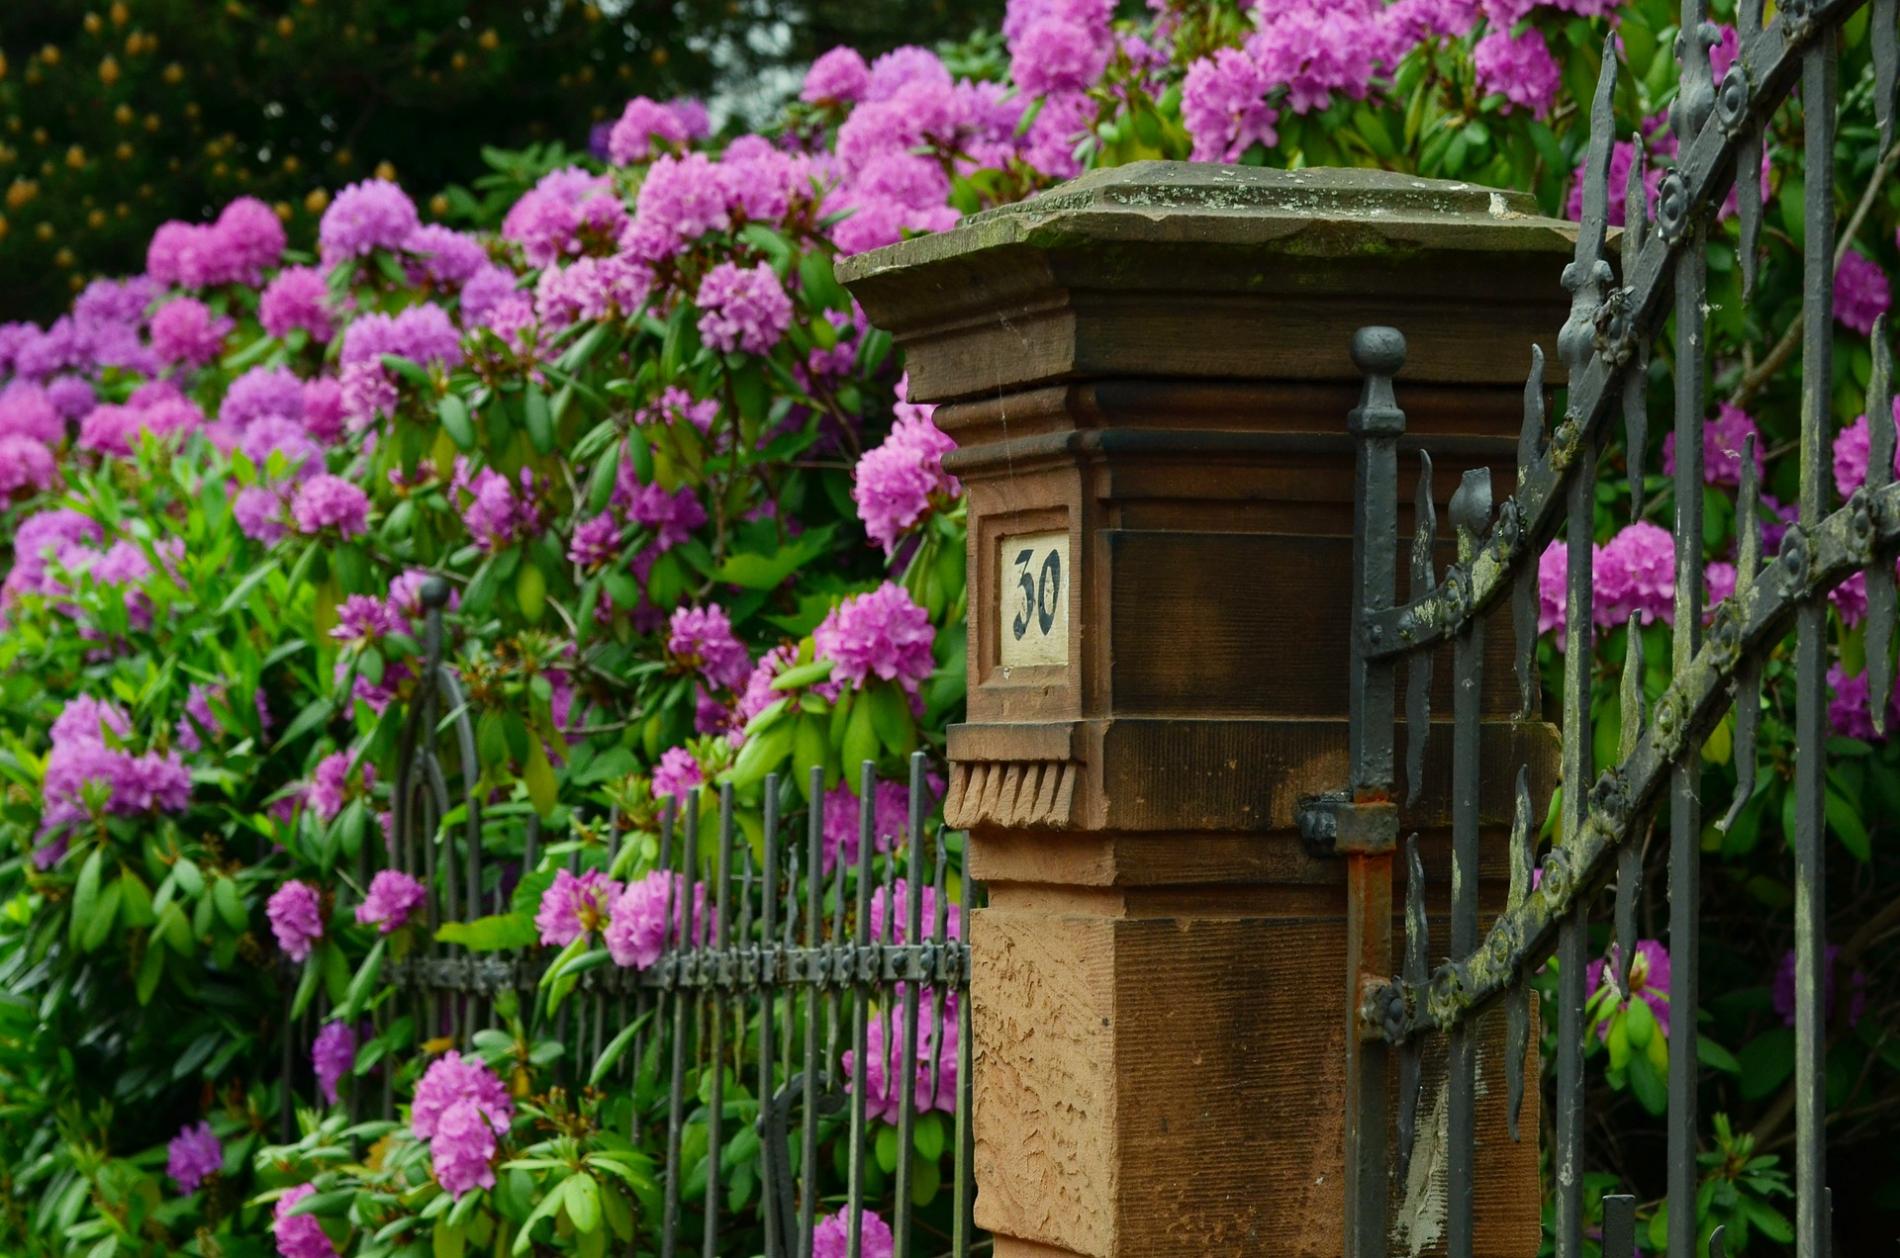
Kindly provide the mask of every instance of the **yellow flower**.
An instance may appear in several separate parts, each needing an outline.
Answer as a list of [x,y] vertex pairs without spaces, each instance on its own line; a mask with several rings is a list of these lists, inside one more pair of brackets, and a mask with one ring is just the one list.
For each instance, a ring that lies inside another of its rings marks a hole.
[[135,111],[128,104],[121,102],[114,111],[114,119],[121,126],[131,125],[136,119]]
[[176,85],[184,80],[184,69],[178,62],[171,62],[165,68],[162,75],[164,82],[170,85]]
[[480,47],[488,51],[493,51],[499,48],[500,42],[497,32],[492,28],[487,28],[478,36],[477,41]]
[[53,226],[50,222],[42,222],[36,226],[36,237],[43,242],[50,242],[54,237],[55,232]]
[[60,49],[56,45],[48,44],[40,50],[40,58],[47,66],[54,66],[60,63],[61,55]]
[[319,214],[327,207],[330,198],[326,190],[319,188],[310,191],[303,200],[304,207],[309,214]]
[[134,146],[128,141],[121,141],[115,148],[115,157],[121,161],[129,161],[134,155]]
[[98,34],[102,28],[103,23],[99,16],[95,13],[88,12],[83,19],[83,27],[88,34]]
[[75,256],[70,248],[62,246],[54,255],[54,264],[62,269],[69,269],[75,264]]
[[388,182],[396,182],[396,170],[392,163],[385,160],[378,163],[373,172],[376,179]]
[[280,17],[276,25],[276,30],[279,37],[285,39],[289,39],[295,31],[295,23],[289,16]]
[[112,56],[108,55],[100,63],[98,72],[101,82],[108,86],[115,84],[120,78],[120,68],[118,63]]
[[111,21],[118,26],[123,26],[129,19],[129,11],[123,0],[115,0],[108,11]]
[[86,164],[86,156],[82,147],[76,144],[69,146],[65,156],[65,162],[68,167],[75,170],[83,169]]

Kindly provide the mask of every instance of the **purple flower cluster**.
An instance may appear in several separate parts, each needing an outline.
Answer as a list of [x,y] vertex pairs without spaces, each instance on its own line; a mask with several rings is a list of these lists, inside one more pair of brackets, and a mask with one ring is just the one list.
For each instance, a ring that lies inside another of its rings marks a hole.
[[535,920],[541,944],[563,948],[582,936],[601,931],[606,927],[612,906],[622,891],[622,885],[599,870],[589,870],[578,876],[564,868],[558,871],[554,881],[543,894]]
[[768,354],[777,344],[792,321],[792,304],[769,264],[761,262],[748,269],[731,262],[721,262],[705,275],[694,300],[701,313],[697,325],[704,344],[724,352],[739,350],[754,354]]
[[1254,144],[1270,146],[1277,143],[1277,111],[1266,102],[1271,83],[1252,57],[1239,49],[1223,48],[1189,66],[1182,88],[1182,120],[1193,142],[1192,155],[1196,161],[1235,162]]
[[161,362],[191,369],[209,364],[221,355],[224,341],[234,326],[232,319],[215,316],[205,304],[193,298],[178,297],[160,307],[152,319],[150,330],[152,351]]
[[[1739,487],[1743,454],[1748,438],[1755,437],[1754,465],[1758,478],[1764,469],[1761,434],[1753,418],[1738,407],[1722,401],[1716,418],[1705,422],[1703,430],[1703,479],[1706,484]],[[1666,473],[1675,473],[1675,434],[1670,432],[1664,442],[1664,465]]]
[[539,532],[542,522],[534,494],[534,478],[531,469],[523,467],[515,480],[491,468],[483,468],[469,475],[465,460],[458,460],[455,481],[458,497],[463,500],[462,520],[475,544],[486,551],[496,551]]
[[1834,317],[1844,326],[1865,336],[1871,334],[1877,317],[1891,308],[1891,287],[1885,274],[1878,264],[1857,249],[1849,249],[1842,259],[1834,280]]
[[[1863,414],[1837,434],[1832,445],[1833,478],[1837,489],[1843,500],[1858,491],[1866,481],[1871,447],[1871,436],[1868,417]],[[1891,421],[1900,429],[1900,398],[1895,398]],[[1895,475],[1900,477],[1900,443],[1896,444]]]
[[366,256],[378,249],[400,251],[421,224],[415,205],[403,190],[392,182],[374,179],[353,184],[338,192],[319,221],[318,238],[321,257],[325,268]]
[[747,650],[734,634],[727,613],[717,603],[696,608],[683,606],[675,610],[670,620],[667,651],[682,668],[696,672],[719,689],[735,689],[745,681],[751,667]]
[[853,498],[868,536],[891,555],[901,534],[917,525],[934,504],[945,505],[961,495],[961,485],[942,468],[942,456],[955,448],[955,442],[932,423],[933,407],[900,403],[897,419],[886,441],[865,453],[854,470]]
[[272,1233],[280,1258],[335,1258],[337,1251],[315,1216],[290,1214],[297,1204],[316,1192],[315,1184],[305,1183],[291,1189],[278,1199],[273,1212]]
[[[889,889],[880,886],[873,894],[870,909],[871,932],[874,939],[900,944],[936,937],[936,920],[940,905],[935,889],[926,885],[921,888],[920,916],[922,933],[916,940],[911,937],[908,929],[911,887],[909,879],[898,877]],[[947,938],[961,938],[961,914],[957,905],[941,905],[945,914]]]
[[[1636,942],[1627,977],[1630,998],[1643,1000],[1650,1008],[1662,1033],[1667,1037],[1670,1029],[1669,987],[1670,983],[1670,957],[1667,948],[1658,941],[1643,939]],[[1613,943],[1608,955],[1591,962],[1586,971],[1586,990],[1594,994],[1613,982],[1615,972],[1612,968],[1619,955]],[[1607,1018],[1598,1024],[1599,1038],[1607,1038],[1609,1027]],[[1619,1001],[1614,1007],[1621,1008],[1626,1002]]]
[[292,961],[303,962],[310,956],[315,943],[323,938],[324,930],[319,893],[312,885],[299,880],[289,880],[282,884],[267,901],[267,915],[274,935],[280,947]]
[[695,790],[704,785],[703,771],[691,752],[682,747],[673,747],[664,752],[652,775],[652,793],[657,799],[674,798],[684,804]]
[[327,1104],[334,1105],[338,1100],[338,1084],[343,1077],[353,1071],[357,1047],[357,1038],[353,1029],[345,1022],[326,1022],[314,1038],[311,1049],[312,1067],[319,1091]]
[[427,902],[427,891],[421,882],[409,874],[397,870],[385,869],[375,874],[365,895],[364,901],[356,907],[354,916],[359,924],[376,925],[381,934],[388,935],[401,928]]
[[912,693],[935,668],[932,650],[935,632],[924,609],[918,606],[902,587],[887,581],[874,591],[848,598],[831,611],[813,633],[817,656],[833,661],[832,680],[862,688],[872,676],[888,681],[895,680]]
[[[813,1229],[811,1258],[848,1258],[850,1251],[850,1223],[849,1206],[819,1221]],[[892,1258],[894,1251],[894,1237],[889,1225],[875,1212],[859,1211],[859,1258]]]
[[1499,25],[1480,40],[1474,51],[1473,62],[1479,85],[1487,92],[1501,95],[1505,101],[1502,112],[1509,112],[1513,107],[1522,108],[1541,118],[1547,115],[1561,88],[1561,72],[1541,32],[1529,26],[1513,37],[1508,26]]
[[325,473],[310,478],[300,486],[291,504],[291,515],[298,531],[309,536],[331,531],[343,538],[360,536],[367,532],[369,501],[363,490],[352,482],[338,476]]
[[[901,1003],[893,999],[892,1007],[874,1012],[868,1020],[865,1061],[859,1062],[854,1051],[845,1052],[841,1059],[850,1092],[862,1089],[868,1117],[896,1125],[903,1110],[902,1050],[905,1034]],[[941,1020],[936,1015],[933,999],[919,1001],[917,1068],[912,1080],[912,1110],[920,1114],[935,1110],[954,1114],[957,1094],[958,999],[956,993],[945,993]],[[931,1069],[933,1059],[938,1063],[935,1074]]]
[[127,748],[132,729],[129,715],[111,703],[83,696],[68,702],[50,730],[51,742],[43,776],[40,834],[53,840],[34,854],[37,865],[48,867],[64,854],[68,831],[95,819],[95,803],[105,815],[128,816],[156,812],[182,812],[189,802],[191,777],[177,751],[135,753]]
[[689,139],[687,126],[675,108],[638,95],[627,102],[620,117],[614,124],[609,134],[607,144],[609,160],[617,166],[649,160],[661,147],[674,148],[685,146]]
[[474,1187],[494,1187],[493,1159],[497,1148],[497,1136],[507,1131],[514,1117],[514,1107],[501,1080],[483,1063],[451,1050],[431,1065],[417,1085],[411,1112],[411,1133],[418,1139],[428,1139],[437,1179],[450,1195],[458,1198]]
[[593,175],[578,167],[569,167],[547,173],[511,207],[502,224],[502,236],[521,245],[524,256],[532,266],[546,267],[564,259],[583,254],[602,255],[613,253],[630,219],[610,177]]
[[808,103],[839,105],[854,104],[862,99],[869,87],[870,75],[868,64],[856,50],[846,46],[838,46],[814,60],[807,72],[800,93],[800,99]]
[[1115,47],[1110,27],[1114,7],[1111,0],[1009,0],[1002,29],[1011,53],[1010,77],[1023,92],[1037,96],[1084,91],[1098,81]]
[[259,322],[269,335],[283,339],[300,330],[317,342],[328,342],[335,333],[335,320],[327,284],[321,272],[311,266],[293,266],[280,270],[260,294],[258,313]]
[[[678,946],[689,928],[684,876],[667,870],[655,870],[627,884],[614,898],[603,938],[615,965],[642,970],[650,968],[668,947]],[[690,912],[691,936],[695,946],[702,945],[710,933],[704,883],[695,881]]]
[[[1796,954],[1792,948],[1783,954],[1772,985],[1772,1000],[1775,1011],[1781,1016],[1785,1025],[1794,1026],[1796,1019]],[[1824,970],[1823,1019],[1831,1023],[1835,1016],[1836,973],[1840,945],[1828,944],[1825,948]],[[1857,1026],[1865,1012],[1868,1000],[1866,972],[1856,967],[1849,977],[1850,994],[1847,1020],[1850,1027]]]
[[190,1195],[208,1177],[221,1171],[223,1163],[223,1147],[207,1122],[184,1126],[167,1146],[167,1174],[177,1184],[181,1194]]
[[280,261],[287,242],[283,227],[271,208],[255,198],[241,197],[227,204],[214,223],[201,225],[171,220],[157,229],[148,247],[146,263],[148,278],[162,285],[196,290],[232,284],[259,285],[265,272]]
[[[855,867],[859,859],[859,842],[861,830],[861,800],[849,783],[842,782],[824,795],[822,829],[822,871],[828,875],[841,858],[849,867]],[[873,792],[873,824],[874,844],[876,852],[887,852],[905,835],[908,822],[908,789],[898,782],[878,781]]]

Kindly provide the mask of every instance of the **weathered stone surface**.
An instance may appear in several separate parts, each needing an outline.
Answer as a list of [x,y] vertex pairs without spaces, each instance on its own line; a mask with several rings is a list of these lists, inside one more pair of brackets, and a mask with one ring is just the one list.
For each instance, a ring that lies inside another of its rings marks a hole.
[[[969,491],[969,722],[952,730],[949,818],[971,830],[970,873],[988,884],[991,906],[973,915],[977,1215],[1003,1255],[1150,1258],[1159,1255],[1339,1255],[1343,1237],[1347,901],[1342,863],[1308,853],[1292,829],[1299,795],[1344,785],[1354,450],[1344,424],[1358,387],[1346,346],[1358,326],[1391,323],[1411,342],[1397,394],[1407,413],[1406,498],[1421,444],[1434,454],[1440,516],[1465,467],[1489,465],[1500,498],[1512,486],[1524,375],[1534,339],[1552,340],[1568,309],[1558,278],[1575,229],[1535,215],[1525,196],[1380,172],[1267,170],[1148,162],[1093,174],[1032,201],[974,217],[958,229],[845,260],[839,275],[906,351],[913,400],[940,402],[936,420],[960,446],[946,461]],[[1517,1258],[1538,1243],[1537,1144],[1503,1136],[1501,1043],[1484,1049],[1479,1255]],[[1549,729],[1514,725],[1508,621],[1487,625],[1484,756],[1533,764],[1540,797],[1555,770]],[[1431,1253],[1443,1207],[1442,1165],[1426,1157],[1416,1185],[1391,1185],[1396,1252]],[[1424,798],[1400,814],[1433,871],[1448,871],[1447,737],[1428,756]],[[1501,904],[1508,798],[1485,795],[1481,901]],[[1056,640],[1002,650],[1035,599]],[[1061,553],[1060,582],[1022,570],[1024,553]],[[1436,922],[1445,922],[1443,877],[1426,891]],[[1435,713],[1449,712],[1448,668],[1439,668]]]

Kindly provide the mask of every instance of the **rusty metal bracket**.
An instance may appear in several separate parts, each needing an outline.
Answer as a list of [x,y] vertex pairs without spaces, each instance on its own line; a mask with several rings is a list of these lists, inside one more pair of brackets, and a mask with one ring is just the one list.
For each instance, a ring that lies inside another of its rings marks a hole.
[[1299,830],[1310,851],[1321,856],[1371,855],[1392,852],[1396,847],[1399,828],[1397,803],[1390,799],[1355,800],[1348,791],[1335,791],[1301,797],[1296,806],[1296,819]]

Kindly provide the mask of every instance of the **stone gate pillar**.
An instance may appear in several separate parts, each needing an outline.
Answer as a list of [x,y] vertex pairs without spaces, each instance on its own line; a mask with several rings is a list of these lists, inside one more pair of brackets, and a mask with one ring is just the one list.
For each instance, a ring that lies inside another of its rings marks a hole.
[[[1025,203],[974,217],[958,229],[851,258],[839,272],[867,313],[907,351],[911,399],[930,402],[960,448],[946,460],[970,494],[968,722],[950,730],[949,821],[971,831],[971,866],[991,900],[973,919],[977,1216],[1004,1258],[1341,1254],[1346,1040],[1346,902],[1342,863],[1303,847],[1293,816],[1300,796],[1346,785],[1353,450],[1345,422],[1359,388],[1347,345],[1360,325],[1396,325],[1410,344],[1397,389],[1412,433],[1441,457],[1434,493],[1442,512],[1464,466],[1491,464],[1499,497],[1510,490],[1532,341],[1551,346],[1568,306],[1558,278],[1575,237],[1521,195],[1367,170],[1298,172],[1146,162],[1096,173]],[[1539,1236],[1535,1098],[1521,1146],[1503,1136],[1502,1078],[1493,1044],[1480,1113],[1479,1253],[1513,1258],[1536,1251]],[[1489,641],[1487,754],[1551,760],[1537,727],[1514,727],[1508,623]],[[1400,1252],[1431,1252],[1443,1172],[1392,1193]],[[1447,868],[1448,810],[1442,767],[1404,825],[1424,831],[1428,868]],[[1484,801],[1490,903],[1501,903],[1509,798]],[[1416,480],[1415,445],[1402,444],[1402,484]]]

